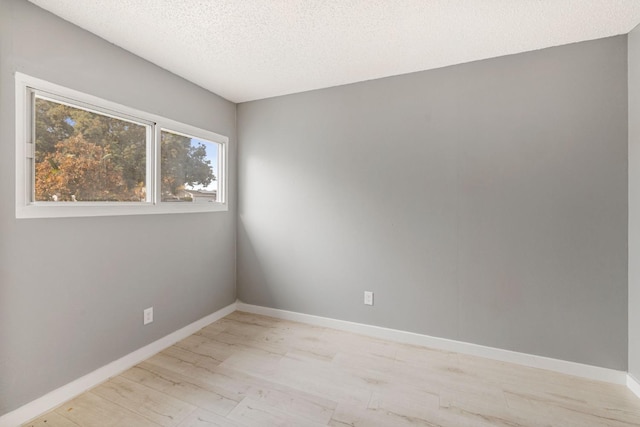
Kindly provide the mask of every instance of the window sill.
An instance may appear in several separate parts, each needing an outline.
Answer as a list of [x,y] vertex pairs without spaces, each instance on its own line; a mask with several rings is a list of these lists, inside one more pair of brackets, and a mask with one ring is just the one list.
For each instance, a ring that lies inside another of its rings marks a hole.
[[224,203],[192,203],[184,202],[164,203],[156,205],[148,203],[124,203],[120,202],[116,205],[108,203],[71,203],[67,202],[61,203],[47,202],[43,203],[34,203],[26,206],[16,207],[16,218],[20,219],[37,218],[95,217],[106,216],[140,215],[161,214],[180,214],[214,212],[223,212],[228,211],[228,205]]

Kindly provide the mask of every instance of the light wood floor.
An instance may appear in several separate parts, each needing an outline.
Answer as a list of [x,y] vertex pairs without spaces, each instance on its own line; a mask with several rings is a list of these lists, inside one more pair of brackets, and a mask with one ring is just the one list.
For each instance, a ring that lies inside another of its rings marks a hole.
[[344,332],[239,312],[235,312],[127,371],[26,425],[31,426],[166,426],[192,427],[217,426],[500,426],[640,426],[640,400],[624,387],[480,358],[380,340]]

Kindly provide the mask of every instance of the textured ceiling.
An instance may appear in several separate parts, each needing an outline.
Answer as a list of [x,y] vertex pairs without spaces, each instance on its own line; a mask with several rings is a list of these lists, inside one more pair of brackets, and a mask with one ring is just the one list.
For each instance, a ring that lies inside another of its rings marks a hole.
[[640,1],[636,0],[81,0],[29,0],[35,4],[123,48],[234,102],[240,102],[430,69],[482,59],[627,33],[640,22]]

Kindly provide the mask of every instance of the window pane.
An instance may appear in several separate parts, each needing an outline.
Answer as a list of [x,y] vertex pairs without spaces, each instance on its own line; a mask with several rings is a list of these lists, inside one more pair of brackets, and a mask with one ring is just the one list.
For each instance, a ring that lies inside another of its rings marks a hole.
[[162,130],[161,136],[161,201],[166,202],[181,202],[204,203],[217,201],[218,187],[218,168],[219,144],[210,141]]
[[83,201],[101,201],[116,202],[146,201],[146,138],[147,126],[134,123],[48,100],[35,96],[35,200],[64,202]]

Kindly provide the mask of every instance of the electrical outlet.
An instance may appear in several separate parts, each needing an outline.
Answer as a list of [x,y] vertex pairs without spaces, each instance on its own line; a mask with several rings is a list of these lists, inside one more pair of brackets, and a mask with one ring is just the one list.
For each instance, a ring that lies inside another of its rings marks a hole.
[[146,325],[153,322],[153,307],[148,307],[150,308],[145,309],[143,313],[143,325]]
[[372,306],[373,304],[373,292],[371,291],[364,291],[364,304]]

